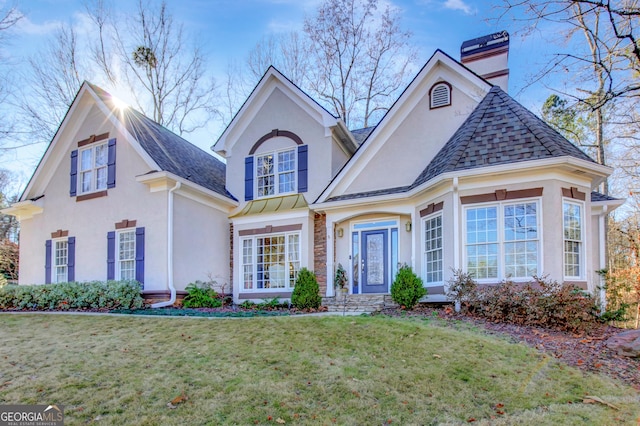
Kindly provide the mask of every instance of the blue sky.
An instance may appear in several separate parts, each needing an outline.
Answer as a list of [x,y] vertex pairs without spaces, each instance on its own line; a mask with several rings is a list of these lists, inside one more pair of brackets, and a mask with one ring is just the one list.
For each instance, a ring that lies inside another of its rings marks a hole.
[[[511,20],[495,21],[500,12],[490,5],[501,0],[490,2],[471,0],[380,0],[401,8],[403,25],[413,33],[412,43],[419,49],[418,62],[422,65],[438,47],[458,60],[460,46],[463,41],[506,29],[511,35],[509,64],[510,68],[510,94],[534,112],[538,112],[541,104],[550,92],[539,84],[525,89],[526,83],[541,66],[550,44],[542,41],[544,34],[535,33],[524,36],[523,28]],[[302,29],[304,17],[313,14],[321,0],[166,0],[176,21],[183,23],[187,31],[195,35],[204,46],[208,57],[208,66],[211,73],[221,79],[230,61],[244,61],[251,48],[265,35]],[[47,41],[61,23],[70,24],[84,31],[91,31],[87,24],[82,0],[17,0],[19,8],[25,16],[14,32],[12,40],[5,53],[17,67]],[[32,170],[45,147],[39,147],[28,155],[0,159],[0,167],[6,167],[7,160],[21,163],[20,167]],[[210,146],[222,129],[209,128],[205,133],[186,137],[203,148]],[[119,11],[132,10],[137,2],[116,0],[115,4]],[[11,0],[0,0],[0,7],[7,4]]]

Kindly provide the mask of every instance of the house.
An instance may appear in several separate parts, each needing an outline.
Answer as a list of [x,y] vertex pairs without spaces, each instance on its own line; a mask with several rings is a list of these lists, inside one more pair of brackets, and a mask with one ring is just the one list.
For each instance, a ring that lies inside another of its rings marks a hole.
[[461,63],[438,49],[375,128],[351,130],[271,66],[212,149],[226,160],[226,165],[131,109],[119,109],[107,93],[85,82],[19,202],[6,211],[21,218],[21,283],[134,277],[143,283],[145,292],[172,298],[191,281],[211,276],[231,290],[235,301],[291,297],[297,272],[304,266],[315,271],[324,297],[334,297],[332,278],[339,263],[347,269],[351,295],[386,295],[399,265],[410,264],[428,288],[427,301],[446,301],[445,288],[454,268],[470,272],[481,284],[494,284],[508,278],[523,283],[535,275],[573,283],[594,293],[600,280],[595,271],[605,267],[605,215],[622,203],[593,191],[613,170],[596,163],[507,94],[509,34],[499,33],[462,43]]
[[82,86],[18,202],[4,211],[19,218],[21,227],[20,242],[20,284],[27,284],[114,279],[134,279],[140,282],[147,297],[165,299],[175,295],[174,281],[182,291],[187,283],[210,276],[226,282],[228,274],[229,228],[228,213],[239,204],[225,188],[225,164],[132,109],[121,107],[119,102],[98,87],[85,82]]

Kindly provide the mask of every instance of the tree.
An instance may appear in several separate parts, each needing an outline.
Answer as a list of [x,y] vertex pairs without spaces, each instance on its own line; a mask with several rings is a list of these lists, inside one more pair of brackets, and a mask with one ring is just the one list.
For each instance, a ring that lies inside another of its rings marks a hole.
[[179,134],[189,133],[205,125],[216,112],[213,107],[216,94],[215,82],[205,76],[205,58],[197,45],[189,41],[182,25],[176,24],[165,2],[156,5],[139,0],[135,14],[116,16],[109,0],[94,0],[87,4],[87,13],[96,30],[80,35],[72,25],[64,24],[59,27],[53,39],[35,56],[29,60],[30,69],[26,78],[29,82],[21,97],[21,122],[25,124],[24,134],[28,143],[50,142],[83,81],[94,82],[114,94],[123,93],[130,95],[137,109],[160,124]]
[[[7,42],[9,34],[9,30],[19,22],[23,17],[16,7],[6,7],[0,9],[0,63],[4,66],[0,66],[0,108],[10,110],[9,100],[12,93],[11,88],[14,85],[9,77],[11,70],[2,56],[2,49]],[[15,121],[11,119],[9,111],[3,111],[0,120],[0,142],[14,133],[15,127],[14,125]],[[2,149],[8,149],[4,145]]]
[[[32,143],[49,142],[54,136],[57,130],[83,81],[89,73],[88,67],[84,64],[79,49],[77,34],[72,26],[63,24],[58,27],[53,37],[44,47],[42,52],[29,59],[29,67],[25,80],[29,82],[30,93],[24,93],[19,103],[23,118],[24,133]],[[26,140],[24,144],[30,143]]]
[[319,7],[315,16],[305,20],[304,31],[309,39],[311,48],[310,55],[313,66],[309,80],[312,91],[349,125],[359,124],[366,127],[372,124],[387,110],[399,91],[404,86],[407,73],[415,58],[415,51],[409,47],[410,33],[401,29],[399,23],[400,16],[398,10],[386,5],[382,10],[378,10],[379,0],[325,0]]
[[330,112],[343,118],[348,127],[367,127],[375,124],[388,109],[406,83],[416,56],[416,50],[409,45],[411,34],[401,28],[399,10],[380,0],[324,0],[319,6],[315,14],[305,19],[303,32],[267,37],[260,41],[249,54],[247,61],[248,72],[256,79],[262,75],[269,65],[273,65],[326,107]]
[[[18,240],[19,224],[15,216],[0,214],[0,284],[7,279],[16,281],[18,279],[19,251]],[[18,195],[10,195],[13,179],[11,172],[4,170],[0,170],[0,208],[5,208],[18,200]]]
[[[212,104],[216,90],[214,81],[205,76],[205,59],[198,45],[189,43],[182,24],[176,24],[164,1],[156,6],[144,1],[140,0],[135,14],[128,19],[112,21],[113,34],[112,45],[120,61],[122,81],[133,96],[138,108],[157,122],[180,134],[189,133],[205,125],[215,111]],[[107,58],[109,44],[102,38],[99,42],[100,48],[94,47],[93,51],[98,57],[104,74],[114,80],[117,74],[112,70],[113,66]],[[104,16],[108,11],[99,0],[93,10],[93,19],[97,26],[110,21]],[[104,38],[104,32],[98,32]]]

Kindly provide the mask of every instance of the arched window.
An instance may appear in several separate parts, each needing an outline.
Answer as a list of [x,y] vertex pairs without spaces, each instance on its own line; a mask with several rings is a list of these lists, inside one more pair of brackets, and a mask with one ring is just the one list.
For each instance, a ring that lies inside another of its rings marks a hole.
[[431,87],[430,94],[430,107],[431,109],[443,107],[451,105],[451,85],[446,82],[440,82]]

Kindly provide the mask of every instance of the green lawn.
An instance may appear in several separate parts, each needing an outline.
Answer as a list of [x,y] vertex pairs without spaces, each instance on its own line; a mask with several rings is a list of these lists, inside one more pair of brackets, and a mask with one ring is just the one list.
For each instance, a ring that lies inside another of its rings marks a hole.
[[[169,425],[212,424],[347,424],[351,425],[412,424],[464,424],[475,418],[474,424],[598,424],[636,424],[640,415],[638,394],[631,388],[599,376],[587,376],[525,346],[494,338],[463,324],[457,330],[426,321],[377,317],[284,317],[237,319],[157,318],[63,315],[1,315],[0,320],[0,404],[64,404],[67,424]],[[621,409],[617,410],[602,404],[583,404],[584,395],[595,395]],[[189,398],[172,409],[166,404],[182,394]]]

